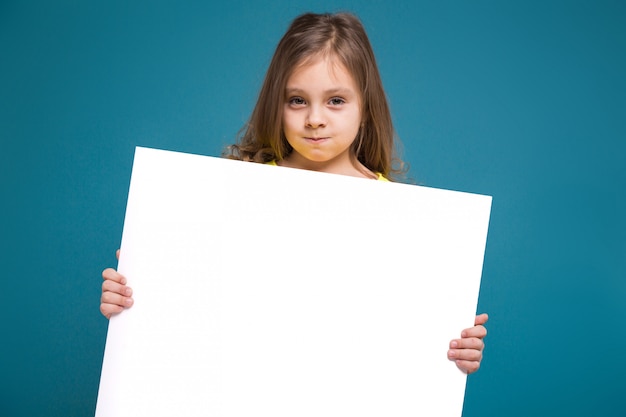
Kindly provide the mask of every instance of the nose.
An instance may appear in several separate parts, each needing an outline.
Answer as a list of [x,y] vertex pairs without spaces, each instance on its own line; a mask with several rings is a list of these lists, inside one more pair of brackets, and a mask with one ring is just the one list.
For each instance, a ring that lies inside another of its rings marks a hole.
[[306,127],[314,129],[325,126],[326,124],[323,109],[316,105],[309,106],[309,110],[305,122],[306,123]]

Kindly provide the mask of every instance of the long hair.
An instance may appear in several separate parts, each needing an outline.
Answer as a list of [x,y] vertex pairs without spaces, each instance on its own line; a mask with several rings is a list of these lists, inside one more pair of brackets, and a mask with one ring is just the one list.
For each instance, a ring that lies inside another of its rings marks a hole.
[[351,147],[351,155],[372,171],[380,173],[390,178],[405,171],[404,165],[396,156],[396,137],[387,101],[373,51],[363,25],[357,17],[349,13],[323,14],[307,13],[296,17],[278,44],[268,69],[255,107],[248,122],[240,133],[238,143],[225,148],[224,157],[262,163],[285,158],[292,150],[283,132],[283,109],[287,82],[294,69],[320,56],[324,56],[339,60],[353,77],[361,95],[362,107],[362,125]]

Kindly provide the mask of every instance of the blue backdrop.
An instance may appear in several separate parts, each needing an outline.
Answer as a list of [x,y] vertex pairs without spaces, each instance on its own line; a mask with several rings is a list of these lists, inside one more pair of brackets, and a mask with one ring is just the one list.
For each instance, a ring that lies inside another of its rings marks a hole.
[[[3,200],[0,221],[2,284],[0,288],[0,416],[90,416],[94,413],[107,326],[98,309],[102,268],[117,265],[114,254],[120,241],[134,147],[138,145],[218,156],[222,146],[231,142],[250,112],[273,49],[292,18],[304,11],[352,10],[363,19],[375,50],[411,175],[424,185],[493,195],[494,201],[478,308],[491,314],[483,368],[468,379],[464,416],[594,415],[624,417],[626,330],[626,70],[626,3],[622,1],[389,1],[383,2],[274,0],[256,4],[237,0],[213,6],[208,2],[44,1],[0,3],[0,174]],[[172,297],[184,297],[184,288],[173,291]]]

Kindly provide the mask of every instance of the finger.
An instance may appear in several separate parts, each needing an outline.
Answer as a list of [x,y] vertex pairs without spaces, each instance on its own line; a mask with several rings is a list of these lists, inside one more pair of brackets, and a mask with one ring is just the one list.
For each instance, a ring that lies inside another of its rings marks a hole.
[[449,345],[450,349],[462,349],[460,350],[469,349],[478,350],[482,351],[484,348],[484,343],[481,338],[477,338],[471,337],[473,338],[468,338],[458,339],[452,340]]
[[481,361],[483,356],[482,353],[482,349],[449,349],[448,354],[448,358],[454,360],[480,361]]
[[480,362],[475,361],[457,360],[455,362],[458,368],[460,369],[468,375],[477,371],[480,367]]
[[132,296],[132,288],[125,285],[123,285],[111,280],[104,280],[102,286],[102,291],[103,293],[107,292],[111,292],[119,294],[128,297]]
[[475,318],[475,325],[484,325],[488,320],[488,314],[484,313],[483,314],[477,315]]
[[119,259],[120,253],[120,249],[117,249],[116,252],[116,257],[118,261]]
[[117,314],[123,311],[123,307],[116,305],[111,304],[101,303],[100,308],[101,313],[108,319],[114,314]]
[[486,337],[487,333],[487,328],[481,325],[478,325],[471,328],[465,329],[461,332],[461,337],[464,338],[472,338],[470,337],[482,338]]
[[116,282],[122,284],[126,284],[126,279],[122,274],[118,273],[115,269],[111,268],[107,268],[102,272],[102,276],[104,280],[108,280]]
[[128,307],[132,305],[133,301],[132,297],[128,297],[112,292],[108,291],[102,293],[101,299],[101,303],[109,304],[118,305],[122,307]]
[[101,304],[106,304],[111,305],[118,306],[123,309],[129,307],[133,305],[134,301],[131,297],[126,297],[117,293],[108,291],[102,293],[101,300]]

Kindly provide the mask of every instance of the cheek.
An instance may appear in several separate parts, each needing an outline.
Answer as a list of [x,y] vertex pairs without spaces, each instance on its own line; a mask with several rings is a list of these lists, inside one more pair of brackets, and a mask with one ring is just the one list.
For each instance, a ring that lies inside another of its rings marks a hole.
[[283,111],[281,124],[283,133],[289,140],[289,136],[293,136],[297,134],[301,131],[304,124],[301,113],[287,110]]
[[289,145],[292,145],[292,139],[294,135],[294,131],[295,131],[293,118],[287,117],[285,117],[285,113],[283,113],[283,117],[281,123],[281,132],[284,139],[286,139],[287,143],[289,143]]
[[355,136],[357,136],[359,131],[363,125],[363,123],[360,112],[355,112],[352,119],[351,125]]
[[282,118],[281,122],[283,129],[285,129],[293,127],[294,123],[295,116],[292,111],[289,111],[289,109],[284,109],[282,113]]

